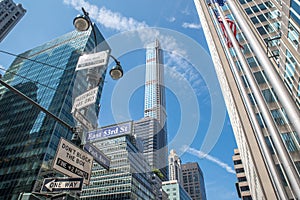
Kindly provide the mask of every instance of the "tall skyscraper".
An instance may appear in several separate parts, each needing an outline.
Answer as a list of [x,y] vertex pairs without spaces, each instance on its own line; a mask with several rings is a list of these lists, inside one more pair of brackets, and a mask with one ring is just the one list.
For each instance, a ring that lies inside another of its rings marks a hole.
[[[0,199],[16,199],[21,192],[30,192],[34,190],[38,192],[44,177],[51,177],[55,176],[55,172],[51,170],[51,163],[56,151],[60,137],[71,139],[72,132],[49,116],[1,85],[0,86],[0,106],[1,110],[0,121]],[[94,47],[94,37],[92,33],[92,28],[87,31],[83,32],[73,31],[37,47],[20,54],[13,62],[2,79],[8,84],[15,87],[33,100],[38,103],[53,114],[73,127],[75,123],[71,113],[72,105],[75,98],[86,91],[88,86],[86,79],[88,70],[74,71],[79,57],[82,53],[91,51]],[[99,111],[99,107],[100,97],[105,77],[106,66],[104,66],[95,106],[90,106],[86,113],[93,112],[96,116]],[[97,38],[99,45],[98,50],[110,50],[102,35],[95,26]],[[97,120],[97,117],[90,118],[91,122]]]
[[174,149],[173,148],[170,152],[168,159],[169,171],[169,180],[177,180],[179,184],[182,184],[182,176],[181,161],[179,157]]
[[163,57],[163,52],[157,39],[156,41],[147,45],[146,50],[146,64],[145,87],[144,118],[135,122],[135,134],[142,139],[144,146],[143,152],[150,165],[153,169],[159,169],[164,176],[163,180],[168,180],[168,169],[167,158],[168,154],[167,143],[166,111],[165,108],[166,104],[165,99],[164,74]]
[[193,200],[206,200],[206,193],[205,188],[204,179],[202,171],[197,162],[191,162],[183,164],[182,163],[181,169],[182,167],[183,184],[183,187],[187,192]]
[[[250,0],[228,1],[221,8],[214,2],[194,0],[208,45],[223,94],[232,125],[251,194],[253,199],[300,199],[300,183],[299,175],[300,171],[299,142],[299,122],[300,92],[299,65],[300,61],[299,52],[299,35],[300,31],[299,16],[300,11],[299,1],[293,0],[289,1],[273,0]],[[223,19],[230,23],[234,34],[227,32]],[[242,48],[235,45],[235,36]]]
[[164,76],[163,56],[163,52],[160,46],[158,39],[152,43],[147,45],[146,50],[146,67],[145,90],[145,102],[144,117],[150,117],[154,118],[158,120],[162,127],[165,127],[166,117],[166,111],[165,107],[166,107],[165,97]]
[[26,12],[27,11],[23,8],[21,4],[17,4],[17,5],[11,0],[0,0],[0,43],[4,38],[12,29],[20,20],[23,17]]

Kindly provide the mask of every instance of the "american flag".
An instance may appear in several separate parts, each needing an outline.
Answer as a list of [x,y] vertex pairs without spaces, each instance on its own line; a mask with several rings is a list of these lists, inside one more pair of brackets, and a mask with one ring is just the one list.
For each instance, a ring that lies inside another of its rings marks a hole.
[[[227,44],[228,49],[229,48],[233,47],[233,45],[229,38],[225,28],[225,26],[217,10],[214,10],[214,12],[218,20],[218,22],[219,22],[224,36]],[[225,20],[228,24],[234,35],[236,38],[237,32],[237,30],[236,25],[233,20],[229,19],[226,15],[225,18]],[[242,47],[244,46],[240,45],[241,48],[244,48]]]

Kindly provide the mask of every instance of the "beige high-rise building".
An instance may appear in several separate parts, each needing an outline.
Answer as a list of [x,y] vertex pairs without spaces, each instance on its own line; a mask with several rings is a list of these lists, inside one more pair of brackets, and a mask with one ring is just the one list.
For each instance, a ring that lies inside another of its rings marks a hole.
[[[251,195],[253,199],[300,199],[300,136],[300,116],[299,112],[300,102],[300,80],[299,76],[300,50],[299,40],[300,26],[300,2],[296,0],[227,0],[223,6],[211,1],[194,0],[217,74],[225,101],[244,168],[244,172],[248,182]],[[226,15],[229,26],[223,22]]]
[[171,149],[170,153],[168,157],[169,175],[169,180],[177,180],[179,184],[183,185],[182,184],[182,176],[181,161],[179,157],[174,149]]
[[234,149],[234,154],[232,158],[233,160],[234,166],[234,170],[235,168],[237,178],[236,187],[238,195],[242,200],[252,200],[251,194],[250,191],[249,184],[247,180],[243,164],[241,159],[240,154],[238,149]]
[[12,29],[19,21],[22,18],[26,12],[27,11],[23,8],[21,4],[16,4],[11,0],[0,0],[0,43],[4,38]]

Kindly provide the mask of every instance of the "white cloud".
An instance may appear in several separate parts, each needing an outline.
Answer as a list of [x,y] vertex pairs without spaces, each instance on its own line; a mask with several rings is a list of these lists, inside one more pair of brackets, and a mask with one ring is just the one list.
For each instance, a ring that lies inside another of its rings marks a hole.
[[190,153],[198,157],[199,158],[204,158],[214,163],[223,168],[228,172],[234,174],[235,174],[235,171],[227,164],[219,160],[218,158],[211,156],[210,155],[199,150],[197,150],[193,148],[191,148],[187,146],[185,146],[184,149],[186,151],[189,153]]
[[[136,31],[141,41],[145,44],[152,42],[156,39],[160,41],[162,49],[172,54],[172,56],[168,56],[166,64],[167,66],[171,66],[182,72],[184,77],[192,84],[193,88],[197,88],[198,85],[196,85],[191,81],[199,79],[194,77],[196,73],[192,73],[191,68],[183,59],[188,57],[188,56],[185,50],[178,43],[174,37],[167,35],[162,34],[156,29],[150,29],[148,23],[139,21],[131,17],[127,17],[118,12],[114,12],[104,7],[99,8],[95,5],[93,5],[88,2],[84,0],[63,0],[64,3],[71,6],[77,10],[81,12],[81,8],[84,7],[87,12],[88,12],[90,17],[98,23],[105,27],[119,32],[130,31]],[[170,21],[177,20],[173,16]],[[171,63],[173,65],[167,65]]]
[[176,18],[175,17],[171,17],[167,19],[167,21],[172,22],[176,21]]
[[189,23],[186,22],[182,24],[182,27],[186,28],[195,29],[200,29],[202,27],[201,24]]
[[139,29],[148,27],[145,22],[140,22],[130,17],[125,17],[121,14],[117,12],[113,12],[110,10],[104,7],[98,8],[97,6],[93,5],[86,1],[82,0],[64,0],[64,4],[70,5],[76,9],[76,10],[81,11],[81,7],[84,7],[87,12],[88,12],[90,17],[94,19],[99,23],[103,25],[104,27],[113,29],[117,31],[127,31]]

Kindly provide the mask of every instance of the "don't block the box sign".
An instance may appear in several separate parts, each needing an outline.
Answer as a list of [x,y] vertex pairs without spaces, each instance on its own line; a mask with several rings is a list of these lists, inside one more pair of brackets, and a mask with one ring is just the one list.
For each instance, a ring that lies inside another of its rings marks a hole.
[[93,157],[88,153],[82,150],[65,139],[61,138],[59,143],[55,157],[53,163],[53,169],[54,169],[70,177],[81,177],[85,180],[83,182],[88,185],[90,180],[91,171],[93,162]]

